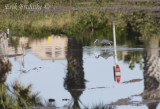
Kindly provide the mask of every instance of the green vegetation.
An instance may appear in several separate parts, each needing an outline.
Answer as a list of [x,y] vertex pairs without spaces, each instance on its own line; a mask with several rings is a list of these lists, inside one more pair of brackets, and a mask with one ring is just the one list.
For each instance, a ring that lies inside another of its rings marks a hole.
[[112,13],[106,10],[96,10],[87,9],[89,10],[84,10],[69,12],[59,13],[55,15],[47,15],[45,16],[41,15],[35,16],[31,15],[37,13],[33,13],[25,12],[29,14],[23,14],[23,12],[11,12],[7,14],[1,14],[0,21],[1,26],[0,28],[3,30],[7,30],[5,29],[10,28],[11,31],[15,31],[16,35],[23,36],[27,36],[38,37],[38,38],[42,37],[46,37],[51,34],[65,34],[70,36],[70,35],[74,36],[80,40],[81,40],[86,44],[95,39],[96,38],[102,39],[105,38],[112,40],[112,21],[114,20],[114,16],[118,16],[116,17],[120,19],[116,21],[116,30],[119,42],[119,43],[123,43],[124,42],[120,40],[122,35],[123,39],[127,40],[127,36],[126,32],[127,30],[125,22],[122,19],[121,13]]
[[[112,21],[115,21],[116,25],[117,43],[131,46],[136,44],[132,43],[133,41],[139,43],[139,38],[143,38],[147,35],[150,34],[159,32],[159,26],[160,21],[155,17],[150,14],[155,14],[147,11],[129,12],[121,11],[122,10],[116,11],[111,11],[107,9],[96,9],[97,6],[94,5],[92,6],[92,2],[97,5],[99,1],[103,4],[110,2],[116,2],[113,0],[86,0],[77,0],[73,2],[80,3],[84,3],[80,5],[86,5],[87,2],[91,7],[88,7],[75,5],[68,7],[69,5],[64,6],[57,8],[54,10],[48,10],[30,11],[26,9],[17,10],[13,9],[10,9],[5,12],[0,12],[0,29],[5,31],[9,27],[11,31],[15,31],[17,33],[14,35],[25,36],[29,36],[37,38],[46,37],[51,34],[65,34],[69,36],[75,36],[77,39],[82,41],[84,45],[90,45],[92,41],[96,38],[102,39],[106,38],[107,39],[112,40]],[[10,4],[14,3],[23,4],[34,4],[38,3],[38,4],[43,6],[48,1],[53,9],[56,6],[61,6],[57,4],[55,5],[51,5],[55,3],[62,2],[64,0],[55,0],[54,3],[50,3],[52,1],[42,0],[38,1],[30,0],[18,1],[20,0],[6,1],[2,0],[1,3],[4,4],[10,3]],[[72,10],[72,8],[77,8],[79,7],[83,9]],[[73,1],[72,0],[64,1],[68,3]],[[116,3],[120,3],[117,0]],[[135,1],[131,3],[136,3]],[[140,3],[142,2],[137,2]],[[157,3],[159,2],[154,2]]]
[[29,109],[34,106],[42,106],[42,104],[41,100],[38,96],[38,93],[35,93],[35,94],[31,92],[31,85],[30,85],[26,87],[22,86],[20,83],[16,82],[11,86],[11,88],[8,87],[10,86],[1,83],[0,86],[0,108],[3,109],[20,109],[27,108]]
[[[83,45],[92,45],[96,38],[100,39],[104,39],[113,40],[112,33],[112,22],[114,21],[116,25],[116,30],[117,44],[124,45],[131,47],[135,47],[137,46],[144,47],[143,40],[147,40],[154,36],[160,37],[160,21],[157,12],[147,11],[143,9],[144,7],[159,6],[160,2],[148,1],[139,2],[135,2],[127,1],[129,2],[124,2],[113,0],[53,0],[55,1],[47,0],[41,0],[37,1],[33,0],[0,0],[0,8],[3,12],[0,12],[0,30],[6,31],[9,27],[11,31],[11,36],[24,36],[36,38],[41,38],[46,37],[52,34],[64,34],[68,36],[74,36],[76,40],[81,41]],[[16,81],[12,86],[11,90],[7,85],[3,84],[0,85],[0,98],[1,102],[0,104],[0,108],[9,109],[15,108],[13,109],[29,108],[33,106],[41,106],[43,105],[37,93],[31,93],[31,85],[24,87]],[[118,59],[121,60],[128,64],[130,69],[134,69],[135,64],[139,64],[141,69],[143,64],[143,55],[138,52],[132,52],[127,52],[124,58],[122,54],[118,54]],[[44,7],[47,2],[51,6],[51,10],[43,10],[33,11],[25,9],[4,9],[6,4],[13,6],[16,4],[18,6],[22,4],[25,5],[35,5],[37,4]],[[73,78],[75,74],[76,67],[73,64],[73,55],[67,59],[71,62],[68,62],[68,69],[70,72],[65,80],[65,89],[69,90],[77,78]],[[105,105],[99,105],[93,106],[93,109],[110,109],[116,107],[109,107]],[[131,6],[142,6],[141,11],[129,11],[127,9]],[[119,6],[126,5],[126,9],[127,11],[124,11],[119,8],[116,10],[108,8],[109,6],[115,8]],[[18,38],[14,41],[11,37],[10,40],[16,48],[18,44]],[[77,105],[79,107],[78,101],[75,101],[73,107]],[[82,80],[80,82],[84,83],[84,78],[78,78]],[[82,92],[79,92],[78,100]],[[75,84],[75,89],[78,85],[80,84]],[[67,82],[72,79],[71,83]],[[81,87],[85,89],[85,86]],[[116,5],[110,4],[115,3]],[[71,94],[74,93],[70,91]]]
[[116,3],[128,5],[144,6],[159,6],[160,4],[160,2],[158,1],[147,1],[149,0],[144,1],[138,0],[140,1],[126,0],[128,1],[124,0],[37,0],[39,1],[33,0],[1,0],[0,3],[1,4],[0,7],[2,7],[3,9],[4,4],[15,4],[13,3],[22,4],[26,4],[24,5],[33,4],[38,4],[43,6],[44,5],[47,3],[53,6],[61,5],[62,7],[62,5],[65,6],[69,5],[76,6],[92,6],[105,5],[107,3]]
[[140,70],[143,70],[143,56],[142,51],[132,51],[128,52],[125,53],[127,53],[123,58],[123,56],[122,52],[119,52],[118,57],[118,59],[124,61],[124,63],[128,64],[130,69],[133,70],[135,68],[135,64],[139,64],[140,66]]
[[[153,36],[148,34],[156,34],[160,30],[158,24],[159,26],[160,22],[157,18],[148,17],[151,13],[143,11],[139,12],[110,12],[109,10],[105,10],[101,9],[102,10],[92,9],[85,9],[83,10],[79,10],[59,13],[55,14],[43,15],[43,12],[31,12],[24,10],[25,11],[20,10],[11,12],[3,13],[0,14],[0,28],[5,31],[8,27],[12,31],[16,33],[15,35],[24,36],[28,36],[37,38],[46,37],[49,35],[54,34],[65,34],[69,36],[75,36],[78,40],[82,40],[83,44],[88,45],[93,44],[89,42],[91,42],[96,38],[103,39],[107,39],[112,40],[112,21],[115,21],[116,25],[116,29],[117,41],[119,44],[130,45],[128,46],[136,45],[141,42],[138,40],[150,36]],[[138,43],[133,43],[133,42],[137,42]]]
[[148,0],[144,1],[135,1],[129,0],[131,1],[125,2],[123,3],[129,5],[134,6],[132,5],[137,6],[147,6],[145,7],[150,6],[160,6],[160,2],[158,1],[146,1]]
[[101,104],[94,105],[90,108],[93,109],[116,109],[116,106],[103,105],[105,104],[101,103],[99,103]]
[[84,4],[82,3],[86,4],[83,2],[98,4],[102,5],[103,4],[107,2],[111,2],[118,1],[120,0],[37,0],[39,1],[33,0],[1,0],[0,3],[3,8],[3,4],[15,4],[13,3],[22,4],[26,4],[24,5],[29,4],[34,4],[45,5],[46,3],[50,4],[54,6],[59,5],[64,5],[62,6],[67,5],[71,5],[75,6],[76,4],[80,3]]

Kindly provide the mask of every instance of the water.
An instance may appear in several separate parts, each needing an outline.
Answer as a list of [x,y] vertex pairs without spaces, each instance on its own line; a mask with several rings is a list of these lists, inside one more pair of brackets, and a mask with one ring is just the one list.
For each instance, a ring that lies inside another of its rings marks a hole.
[[[9,60],[12,65],[12,71],[8,74],[6,82],[8,84],[10,84],[17,80],[24,85],[32,84],[33,88],[33,92],[39,92],[39,96],[43,99],[43,102],[48,101],[49,98],[55,99],[55,103],[57,107],[63,107],[68,106],[78,107],[79,104],[81,108],[89,107],[90,108],[97,105],[101,106],[104,105],[115,107],[117,109],[148,109],[148,107],[157,105],[157,109],[159,109],[159,94],[157,90],[159,89],[156,83],[159,84],[156,80],[157,76],[159,77],[159,72],[155,71],[158,67],[159,58],[158,57],[159,49],[158,43],[155,42],[153,46],[150,42],[145,48],[138,47],[134,47],[130,48],[128,46],[120,45],[117,46],[118,62],[119,67],[120,65],[121,74],[120,83],[117,83],[114,79],[113,66],[115,66],[115,62],[113,52],[113,45],[110,50],[110,47],[105,48],[100,46],[82,46],[82,43],[75,40],[73,37],[69,38],[65,36],[61,37],[52,35],[50,37],[38,40],[32,40],[31,42],[29,38],[23,37],[19,39],[19,44],[16,48],[12,46],[9,47],[9,55],[18,54],[20,55],[10,57]],[[148,57],[156,57],[150,62],[155,63],[152,68],[149,68],[154,72],[151,76],[146,73],[151,71],[146,69],[148,65],[152,66],[149,62]],[[154,93],[148,94],[152,91],[154,91],[155,97],[150,97]],[[153,38],[149,42],[157,40]]]

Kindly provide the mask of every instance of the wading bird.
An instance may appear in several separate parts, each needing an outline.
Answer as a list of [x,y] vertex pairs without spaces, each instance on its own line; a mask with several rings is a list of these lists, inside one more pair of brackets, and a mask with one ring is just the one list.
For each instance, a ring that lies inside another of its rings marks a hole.
[[108,40],[104,40],[106,39],[99,41],[99,39],[97,39],[93,42],[96,43],[97,42],[102,45],[105,46],[105,49],[107,45],[110,45],[111,48],[111,45],[112,41]]

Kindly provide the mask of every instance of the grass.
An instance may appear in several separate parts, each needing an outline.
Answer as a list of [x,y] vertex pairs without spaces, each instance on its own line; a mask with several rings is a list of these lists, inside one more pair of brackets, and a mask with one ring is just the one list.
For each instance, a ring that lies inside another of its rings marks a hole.
[[[149,34],[158,33],[159,31],[159,26],[158,26],[160,23],[157,17],[154,18],[149,16],[152,12],[142,11],[131,12],[118,10],[112,11],[108,9],[101,9],[81,7],[83,9],[73,10],[71,9],[77,7],[77,5],[74,5],[70,7],[64,8],[66,6],[58,7],[60,8],[55,8],[55,10],[49,11],[44,10],[39,11],[17,10],[11,10],[4,13],[0,12],[0,29],[6,31],[8,27],[12,31],[16,31],[16,34],[12,34],[15,35],[22,36],[26,36],[38,38],[47,37],[48,35],[55,34],[65,34],[69,36],[75,36],[77,40],[82,40],[84,44],[89,43],[96,38],[102,39],[106,38],[110,40],[112,40],[112,21],[116,21],[116,29],[117,39],[118,43],[125,43],[129,45],[133,45],[132,41],[128,41],[131,39],[134,39],[134,37],[139,37],[143,36],[145,37],[149,37]],[[96,3],[97,6],[91,5],[91,7],[97,7],[99,2],[95,0],[91,0],[87,2],[91,2]],[[121,1],[113,1],[107,0],[105,1],[100,1],[104,3],[101,4],[104,4],[110,2],[114,2],[118,3]],[[135,34],[129,38],[128,34],[132,34],[131,33]],[[78,0],[75,2],[79,3],[80,2],[84,2],[83,0],[79,1]],[[31,0],[27,3],[31,3],[32,1]],[[59,1],[54,1],[57,2]]]
[[17,82],[16,81],[13,85],[12,84],[10,89],[8,86],[9,85],[3,84],[1,82],[0,87],[0,92],[1,90],[0,97],[0,108],[7,109],[23,109],[25,106],[25,108],[29,108],[33,106],[42,106],[41,100],[38,96],[38,93],[32,93],[31,89],[31,85],[29,85],[25,87],[21,84]]

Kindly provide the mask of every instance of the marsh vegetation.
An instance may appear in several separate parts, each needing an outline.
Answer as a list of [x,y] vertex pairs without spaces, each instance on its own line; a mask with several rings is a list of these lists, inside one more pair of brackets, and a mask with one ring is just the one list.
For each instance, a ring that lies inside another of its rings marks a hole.
[[[124,63],[130,69],[127,71],[131,72],[135,70],[138,64],[139,70],[137,71],[143,71],[144,65],[149,66],[147,59],[148,54],[153,55],[151,48],[153,44],[149,41],[156,42],[156,48],[159,44],[160,30],[160,1],[142,0],[56,0],[52,1],[48,0],[41,0],[37,1],[33,0],[0,0],[0,31],[6,31],[8,27],[10,30],[10,45],[15,48],[15,52],[21,44],[20,39],[24,36],[29,39],[26,45],[24,43],[23,49],[28,50],[32,50],[32,46],[39,41],[44,39],[46,43],[46,38],[50,39],[52,34],[62,36],[64,35],[67,36],[67,47],[64,47],[67,51],[64,57],[66,58],[68,65],[66,65],[67,71],[65,76],[63,76],[63,85],[64,89],[68,91],[72,98],[71,103],[70,108],[80,108],[81,103],[80,98],[88,87],[84,75],[86,74],[83,56],[84,56],[86,60],[86,54],[91,58],[95,51],[91,48],[95,39],[99,39],[100,40],[104,39],[113,40],[112,31],[112,22],[114,21],[116,25],[116,35],[117,45],[124,48],[128,46],[126,52],[120,51],[118,53],[118,60]],[[11,64],[8,59],[6,64],[1,62],[4,66],[8,65],[8,69],[5,74],[0,72],[3,77],[1,81],[0,90],[0,98],[1,102],[0,104],[0,108],[22,108],[27,107],[31,108],[41,106],[45,106],[40,98],[38,93],[32,93],[32,85],[24,86],[17,81],[10,85],[5,83],[7,76],[10,71],[14,74],[11,70]],[[153,83],[146,83],[152,79],[152,78],[148,76],[148,71],[146,66],[144,72],[145,83],[145,87],[150,87],[145,89],[148,93],[152,87]],[[100,104],[98,104],[91,107],[97,109],[101,108],[104,109],[116,108],[111,106]],[[53,52],[50,45],[46,47],[44,50],[48,57],[52,55]],[[151,47],[144,52],[142,48],[141,51],[128,50],[129,46],[131,48],[140,48]],[[156,52],[157,54],[155,60],[154,60],[157,66],[158,52],[158,48]],[[88,50],[93,50],[84,54],[85,48]],[[136,81],[128,80],[127,84],[131,83]],[[150,95],[144,98],[144,99],[148,100],[150,97]],[[156,82],[156,89],[158,88],[157,83],[159,86],[159,82]],[[104,52],[101,48],[99,51]],[[32,72],[32,70],[23,70],[28,71]],[[127,99],[126,104],[130,101]],[[58,52],[56,55],[58,56],[60,53]],[[142,80],[142,78],[138,78],[138,80]],[[11,58],[13,64],[15,63]],[[153,100],[158,98],[154,97]],[[157,78],[159,75],[154,77]],[[94,60],[96,64],[97,61]],[[156,65],[156,70],[158,68]],[[147,54],[145,57],[144,54]],[[154,73],[157,75],[157,72]],[[137,78],[132,79],[136,80]],[[44,67],[48,67],[48,65]],[[26,74],[29,72],[25,72]],[[150,84],[149,86],[146,84]],[[143,93],[145,94],[145,90]],[[157,95],[159,94],[157,91]],[[115,104],[119,102],[117,101]],[[92,72],[96,73],[95,71]]]

